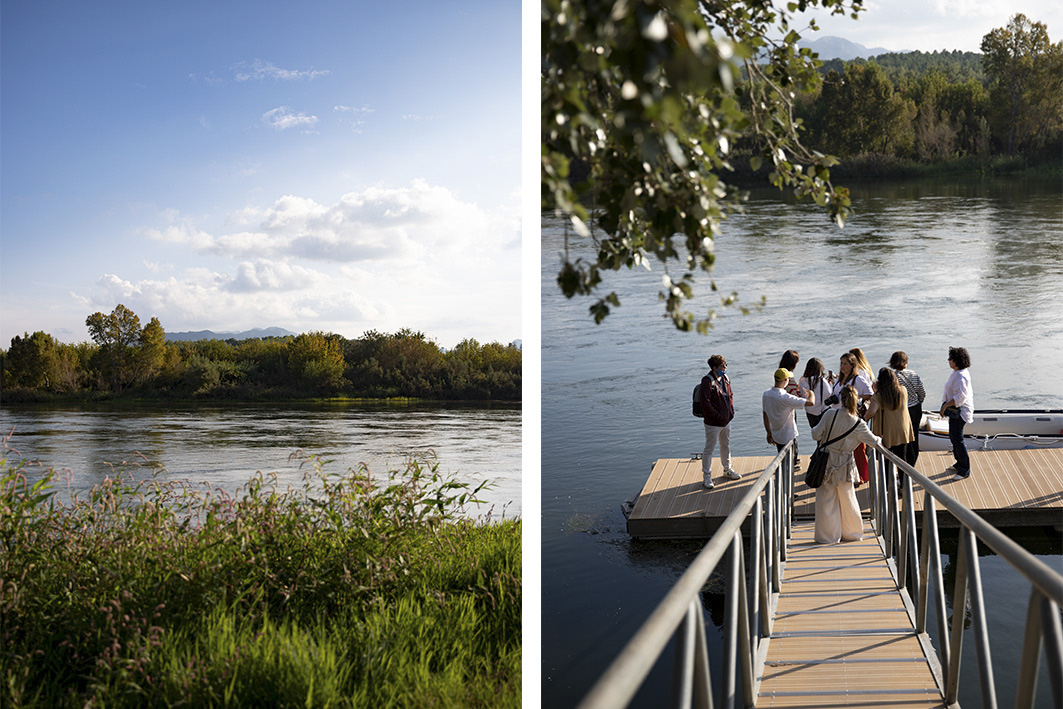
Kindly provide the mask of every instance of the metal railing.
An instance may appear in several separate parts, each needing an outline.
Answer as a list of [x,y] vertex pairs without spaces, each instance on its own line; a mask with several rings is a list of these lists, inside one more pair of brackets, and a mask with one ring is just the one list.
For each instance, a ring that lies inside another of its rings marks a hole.
[[[763,664],[762,643],[770,634],[781,583],[781,572],[792,527],[793,453],[792,444],[779,453],[763,471],[688,568],[580,704],[581,709],[601,709],[627,706],[672,638],[676,637],[676,657],[673,672],[673,707],[713,707],[713,702],[702,603],[699,593],[726,554],[731,563],[725,607],[723,667],[721,675],[723,705],[729,708],[734,706],[738,675],[741,671],[744,706],[754,706],[758,683],[758,666]],[[748,588],[741,525],[750,518],[749,568],[755,572],[757,581]]]
[[[896,585],[914,612],[913,624],[948,706],[957,705],[964,620],[968,599],[972,613],[983,707],[997,707],[977,549],[978,539],[1013,566],[1031,586],[1015,707],[1032,709],[1042,650],[1045,654],[1055,706],[1063,706],[1063,633],[1059,617],[1063,601],[1063,577],[945,492],[939,486],[884,448],[869,449],[871,510],[872,523],[894,572]],[[744,707],[754,707],[781,583],[781,571],[792,526],[793,487],[792,443],[774,458],[687,569],[579,705],[581,709],[612,709],[628,705],[674,635],[676,639],[672,707],[714,707],[704,621],[700,591],[726,554],[731,561],[725,609],[723,661],[720,674],[722,703],[726,709],[734,707],[737,680],[741,671]],[[937,517],[938,503],[960,522],[959,550],[953,592],[953,622],[948,629]],[[748,589],[741,526],[750,515],[749,569],[755,570],[757,582]],[[918,543],[912,481],[924,488],[922,540]],[[929,603],[935,602],[941,651],[934,648],[926,631]],[[909,572],[918,596],[913,605],[907,590]]]
[[[970,607],[983,708],[997,707],[997,701],[977,545],[979,540],[1009,564],[1031,586],[1015,702],[1017,709],[1033,708],[1042,649],[1047,659],[1047,669],[1055,707],[1063,706],[1063,633],[1059,614],[1063,603],[1063,577],[950,495],[945,490],[886,449],[876,446],[871,457],[872,516],[887,556],[894,558],[897,586],[906,594],[909,575],[916,593],[914,622],[919,636],[926,639],[928,608],[933,601],[938,623],[938,658],[945,677],[939,678],[947,705],[957,703],[965,613]],[[959,522],[959,546],[955,568],[951,628],[947,627],[944,583],[937,518],[938,504]],[[917,544],[914,482],[923,487],[922,542]],[[923,647],[934,650],[928,640]]]

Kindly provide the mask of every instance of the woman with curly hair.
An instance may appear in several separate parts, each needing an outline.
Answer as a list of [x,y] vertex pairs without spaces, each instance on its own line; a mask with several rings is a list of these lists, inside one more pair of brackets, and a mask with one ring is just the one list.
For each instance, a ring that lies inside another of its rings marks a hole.
[[951,473],[960,478],[968,478],[970,474],[970,460],[963,438],[964,425],[973,421],[973,412],[974,408],[972,378],[968,370],[971,364],[970,357],[966,349],[961,347],[950,347],[948,359],[952,372],[945,384],[940,414],[948,419],[950,440],[952,444],[955,464],[946,469],[945,473]]

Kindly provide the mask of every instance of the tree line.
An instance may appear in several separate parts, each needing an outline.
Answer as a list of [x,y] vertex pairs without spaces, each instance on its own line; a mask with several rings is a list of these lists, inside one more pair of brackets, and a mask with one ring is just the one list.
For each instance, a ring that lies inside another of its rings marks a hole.
[[137,315],[120,303],[110,314],[94,313],[85,320],[92,342],[66,344],[41,331],[14,337],[8,350],[0,350],[0,388],[6,401],[69,396],[118,396],[156,398],[253,399],[327,397],[521,401],[522,352],[516,345],[483,344],[469,338],[446,352],[420,332],[404,329],[390,335],[370,330],[354,341],[333,333],[311,332],[294,336],[239,340],[167,341],[161,323],[154,317],[143,328]]
[[885,54],[869,60],[831,61],[820,67],[823,79],[818,89],[797,99],[796,113],[804,123],[808,143],[843,159],[871,155],[935,162],[967,157],[1017,157],[1034,164],[1051,160],[1058,164],[1063,147],[1063,42],[1051,42],[1046,26],[1016,13],[1005,28],[994,29],[982,38],[982,54],[963,52]]

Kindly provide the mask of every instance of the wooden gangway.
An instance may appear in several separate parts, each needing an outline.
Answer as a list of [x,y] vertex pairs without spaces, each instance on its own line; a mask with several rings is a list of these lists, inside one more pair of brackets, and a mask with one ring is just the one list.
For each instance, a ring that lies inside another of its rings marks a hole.
[[[971,454],[973,475],[964,481],[943,471],[954,461],[950,452],[922,452],[915,468],[943,488],[962,503],[998,527],[1056,525],[1063,523],[1063,449],[1045,449],[977,452]],[[716,487],[710,491],[702,487],[701,459],[671,458],[656,461],[628,516],[628,533],[637,538],[709,538],[745,493],[756,477],[771,462],[772,456],[734,458],[733,467],[744,476],[737,482],[716,478]],[[805,487],[800,471],[794,480],[794,517],[807,517],[814,515],[814,491]],[[858,489],[857,496],[865,515],[869,512],[868,485]],[[942,509],[937,514],[942,527],[955,526],[955,521]],[[917,484],[915,504],[917,514],[922,508],[921,489]],[[807,456],[800,456],[800,470],[807,464]],[[714,469],[719,467],[719,460],[714,460]]]
[[905,598],[898,589],[883,551],[869,524],[862,541],[826,545],[814,543],[812,522],[797,523],[794,527],[783,574],[771,638],[767,644],[756,707],[888,707],[925,708],[946,706],[935,673],[941,670],[926,652]]
[[[722,705],[812,707],[956,707],[958,702],[967,612],[948,614],[945,594],[948,586],[953,608],[968,608],[982,706],[997,706],[993,660],[988,629],[989,608],[983,598],[978,546],[982,545],[1006,560],[1016,579],[1015,592],[1029,598],[1025,623],[1011,631],[1021,642],[1015,703],[1016,709],[1034,709],[1038,675],[1048,675],[1054,706],[1063,706],[1063,577],[963,503],[954,492],[983,500],[966,488],[981,477],[1013,477],[1008,466],[1020,457],[992,461],[982,452],[971,480],[945,480],[944,468],[922,473],[879,445],[873,445],[864,540],[826,545],[815,544],[807,490],[803,516],[798,513],[800,493],[792,443],[765,465],[745,459],[749,475],[708,492],[701,487],[700,460],[671,459],[653,467],[662,484],[641,494],[635,509],[667,511],[660,519],[681,519],[702,535],[715,499],[732,507],[686,570],[656,606],[580,703],[580,709],[612,709],[629,705],[652,668],[673,648],[671,706],[711,708],[717,684]],[[722,562],[727,564],[722,653],[718,666],[710,662],[701,592]],[[1010,485],[1024,491],[1012,507],[1032,514],[1058,503],[1063,454],[1049,451],[1036,466],[1051,487],[1038,494],[1025,483]],[[956,559],[948,580],[942,564],[939,528],[940,511],[945,509],[958,526]],[[932,642],[928,626],[931,608],[938,624],[936,640]],[[919,461],[939,466],[941,457],[925,453]],[[1059,510],[1047,516],[1059,525]]]

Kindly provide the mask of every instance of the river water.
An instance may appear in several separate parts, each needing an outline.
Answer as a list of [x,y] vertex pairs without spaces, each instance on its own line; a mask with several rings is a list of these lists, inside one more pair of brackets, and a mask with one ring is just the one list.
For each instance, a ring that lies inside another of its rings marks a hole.
[[438,465],[439,471],[474,487],[485,481],[490,485],[478,496],[485,503],[468,507],[468,516],[511,519],[521,515],[521,407],[510,405],[456,406],[376,406],[345,404],[209,404],[190,405],[28,406],[0,407],[0,433],[10,434],[8,458],[40,462],[25,469],[31,476],[46,468],[64,469],[72,487],[85,491],[120,469],[141,477],[163,468],[166,476],[234,491],[258,471],[277,474],[280,487],[301,487],[305,471],[299,456],[314,456],[325,462],[324,471],[338,474],[366,463],[371,474],[404,469],[408,458]]
[[[840,230],[812,205],[785,200],[774,190],[753,193],[745,214],[730,217],[716,243],[717,263],[713,276],[721,293],[739,292],[739,303],[752,304],[766,298],[764,310],[747,315],[726,311],[707,336],[675,331],[658,301],[661,268],[609,274],[603,293],[616,290],[623,303],[598,327],[587,313],[588,299],[564,299],[555,282],[564,236],[563,223],[544,213],[542,231],[542,706],[574,707],[682,572],[701,544],[686,542],[633,542],[627,535],[619,504],[643,486],[654,460],[700,452],[704,443],[702,423],[690,415],[690,395],[712,353],[725,355],[736,395],[731,454],[741,456],[775,454],[763,435],[760,400],[785,349],[800,352],[799,372],[812,356],[837,372],[839,355],[860,346],[876,369],[887,364],[892,351],[904,350],[927,388],[929,407],[937,406],[948,373],[947,348],[961,345],[970,351],[977,408],[1063,408],[1063,192],[1058,180],[955,180],[851,185],[856,215]],[[993,610],[990,631],[998,694],[1005,705],[1013,702],[1018,654],[1011,646],[1023,626],[1029,590],[999,558],[985,557],[985,595]],[[1014,532],[1051,567],[1063,570],[1059,530]],[[656,707],[669,694],[671,655],[651,675],[633,706]],[[719,666],[723,595],[704,593],[708,607],[710,651],[714,668]],[[966,707],[980,705],[972,640],[965,640],[961,701]],[[706,311],[714,302],[704,278],[693,311]],[[1038,702],[1048,702],[1047,681],[1042,674]],[[801,440],[810,441],[806,422],[799,416]]]

